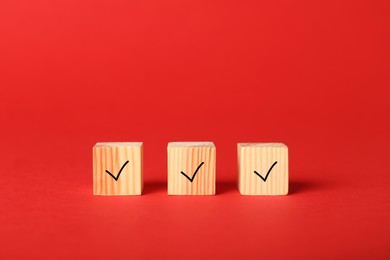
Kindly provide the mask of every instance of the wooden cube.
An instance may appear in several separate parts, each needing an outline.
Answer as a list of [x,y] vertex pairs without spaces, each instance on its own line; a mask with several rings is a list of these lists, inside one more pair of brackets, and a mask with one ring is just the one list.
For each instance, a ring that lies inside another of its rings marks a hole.
[[168,195],[215,195],[216,169],[216,148],[212,142],[170,142],[168,146]]
[[141,195],[143,187],[143,142],[103,142],[101,143],[97,143],[93,148],[93,195]]
[[288,191],[288,150],[287,146],[281,143],[238,143],[238,186],[239,190],[242,195],[287,195]]

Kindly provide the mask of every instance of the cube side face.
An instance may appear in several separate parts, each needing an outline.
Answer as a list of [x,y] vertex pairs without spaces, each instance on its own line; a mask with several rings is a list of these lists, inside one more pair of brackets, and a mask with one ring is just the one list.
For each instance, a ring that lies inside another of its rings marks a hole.
[[[215,195],[216,163],[216,147],[168,147],[168,195]],[[194,172],[199,168],[194,178]],[[188,177],[184,176],[181,172],[184,172]],[[188,178],[193,178],[192,183]]]
[[240,192],[242,193],[241,190],[241,185],[243,185],[243,179],[242,181],[243,175],[242,173],[241,175],[242,170],[241,169],[242,165],[241,161],[242,155],[241,156],[242,150],[242,148],[240,144],[238,142],[237,147],[237,161],[238,175],[237,185]]
[[[95,146],[93,149],[93,195],[141,195],[143,186],[143,148],[141,144],[140,146]],[[105,171],[109,171],[113,176],[110,175]]]
[[242,146],[238,145],[239,169],[239,173],[238,182],[239,190],[242,195],[288,195],[288,150],[287,146],[268,146],[265,143],[264,146],[255,145],[253,146],[248,145]]
[[140,176],[140,189],[139,189],[137,194],[135,195],[141,195],[143,191],[144,187],[144,178],[143,174],[144,170],[144,167],[143,162],[144,164],[143,157],[143,145],[141,145],[140,148],[140,162],[138,168],[139,166]]

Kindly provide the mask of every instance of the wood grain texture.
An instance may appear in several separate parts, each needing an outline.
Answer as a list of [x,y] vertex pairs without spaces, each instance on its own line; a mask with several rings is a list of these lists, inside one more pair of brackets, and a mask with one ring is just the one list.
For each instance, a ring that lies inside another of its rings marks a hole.
[[[288,150],[287,146],[281,143],[238,143],[237,147],[238,151],[238,186],[239,190],[242,195],[288,195]],[[266,177],[267,173],[275,162],[277,162],[270,172],[266,181],[262,180],[254,171],[261,175],[264,179]]]
[[[216,148],[212,142],[174,142],[168,144],[168,195],[215,195],[216,169]],[[189,178],[193,177],[195,171],[202,162],[205,162],[199,169],[192,182],[180,172],[184,172]]]
[[[93,148],[93,195],[141,195],[143,187],[143,143],[139,142],[125,142],[111,143],[108,142],[104,143],[97,143]],[[123,169],[119,176],[117,181],[105,171],[108,170],[112,175],[117,176],[121,168],[127,161],[129,161]]]

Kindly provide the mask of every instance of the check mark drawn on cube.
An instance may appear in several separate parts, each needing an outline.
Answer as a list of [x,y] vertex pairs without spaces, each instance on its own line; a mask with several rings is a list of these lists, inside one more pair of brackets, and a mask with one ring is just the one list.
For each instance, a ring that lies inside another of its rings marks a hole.
[[194,173],[192,177],[193,178],[188,177],[182,170],[181,173],[182,174],[192,183],[198,171],[204,163],[203,161],[197,168]]
[[113,178],[114,178],[115,181],[118,181],[120,175],[125,166],[130,162],[128,161],[126,161],[121,168],[119,172],[116,177],[111,173],[107,170],[105,171]]
[[277,164],[277,161],[275,161],[268,171],[265,177],[263,177],[256,171],[253,172],[258,176],[259,176],[265,183],[267,179],[274,166]]

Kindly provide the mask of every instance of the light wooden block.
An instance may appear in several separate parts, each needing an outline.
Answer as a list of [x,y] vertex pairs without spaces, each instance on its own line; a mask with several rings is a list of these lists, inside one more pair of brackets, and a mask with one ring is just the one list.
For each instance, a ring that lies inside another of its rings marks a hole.
[[288,191],[288,150],[287,146],[281,143],[238,143],[238,186],[239,190],[242,195],[287,195]]
[[168,195],[215,195],[216,169],[216,148],[212,142],[170,142],[168,146]]
[[[143,187],[143,142],[104,142],[102,143],[97,143],[93,148],[93,195],[141,195]],[[112,177],[109,173],[113,175]]]

